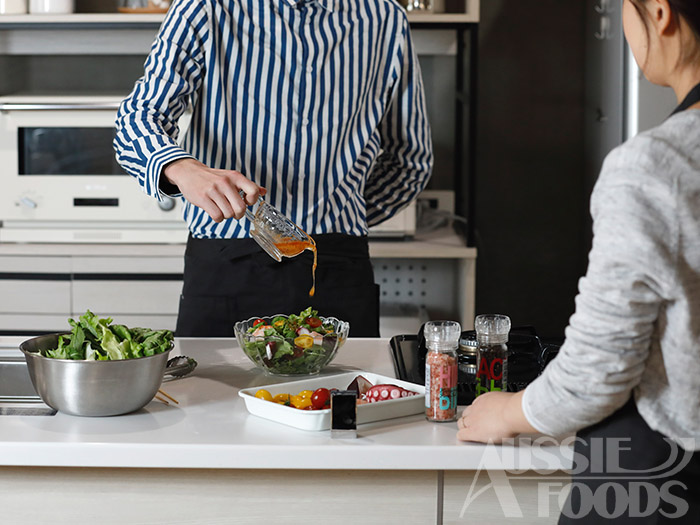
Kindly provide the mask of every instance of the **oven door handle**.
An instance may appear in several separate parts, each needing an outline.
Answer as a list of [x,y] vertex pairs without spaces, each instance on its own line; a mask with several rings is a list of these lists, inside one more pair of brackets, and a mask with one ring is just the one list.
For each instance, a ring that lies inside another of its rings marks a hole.
[[119,108],[120,102],[101,102],[97,103],[0,103],[0,111],[10,112],[11,111],[30,111],[53,110],[111,110]]

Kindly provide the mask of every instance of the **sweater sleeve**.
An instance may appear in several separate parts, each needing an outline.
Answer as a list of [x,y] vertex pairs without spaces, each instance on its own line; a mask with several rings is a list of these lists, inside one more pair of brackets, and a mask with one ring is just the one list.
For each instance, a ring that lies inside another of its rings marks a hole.
[[624,404],[641,378],[660,309],[672,294],[676,261],[678,231],[675,213],[676,207],[673,185],[658,179],[638,148],[621,146],[607,158],[591,199],[594,238],[587,273],[580,281],[575,311],[566,330],[566,339],[558,356],[525,391],[522,403],[523,411],[530,424],[543,433],[557,435],[573,432],[602,420]]

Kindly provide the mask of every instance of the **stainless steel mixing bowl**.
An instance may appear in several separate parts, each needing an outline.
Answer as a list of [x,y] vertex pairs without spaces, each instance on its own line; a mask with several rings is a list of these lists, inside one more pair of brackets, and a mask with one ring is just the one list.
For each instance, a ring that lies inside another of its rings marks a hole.
[[32,338],[21,343],[20,348],[25,356],[30,376],[35,389],[45,403],[60,412],[80,416],[110,416],[124,414],[140,409],[152,400],[160,387],[170,350],[153,356],[131,359],[108,361],[85,361],[48,358],[40,355],[39,350],[57,348],[59,334],[49,334]]

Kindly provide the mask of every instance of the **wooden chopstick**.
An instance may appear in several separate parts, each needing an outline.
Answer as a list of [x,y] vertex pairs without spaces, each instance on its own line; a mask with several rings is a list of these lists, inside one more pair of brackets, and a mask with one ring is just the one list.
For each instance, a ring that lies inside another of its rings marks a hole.
[[[164,391],[159,389],[158,392],[159,393],[164,396],[168,399],[172,401],[176,404],[180,404],[179,403],[176,399],[169,395],[165,392]],[[166,403],[167,405],[167,400]]]
[[155,399],[156,399],[161,402],[167,405],[169,405],[169,403],[165,398],[161,397],[157,394],[155,395]]

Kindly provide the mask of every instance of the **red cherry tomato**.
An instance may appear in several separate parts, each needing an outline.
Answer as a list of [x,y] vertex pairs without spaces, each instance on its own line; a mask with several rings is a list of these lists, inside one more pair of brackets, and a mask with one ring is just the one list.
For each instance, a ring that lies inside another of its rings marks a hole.
[[330,391],[325,388],[319,388],[312,393],[311,400],[313,408],[318,410],[326,408],[330,405]]
[[260,324],[260,323],[264,323],[264,320],[259,318],[253,322],[253,327],[254,327]]
[[306,323],[312,328],[316,328],[321,326],[322,324],[322,320],[317,317],[310,317],[306,319]]

